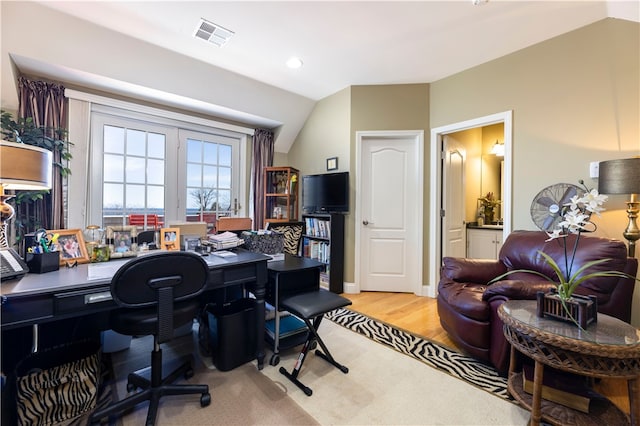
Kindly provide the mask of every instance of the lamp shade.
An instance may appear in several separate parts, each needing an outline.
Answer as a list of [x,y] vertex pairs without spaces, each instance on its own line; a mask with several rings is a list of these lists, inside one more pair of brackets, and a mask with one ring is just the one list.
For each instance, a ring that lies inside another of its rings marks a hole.
[[598,191],[604,194],[640,194],[640,157],[635,157],[631,158],[604,161],[599,163]]
[[53,157],[52,152],[42,148],[15,142],[0,141],[0,183],[5,189],[16,190],[45,190],[51,188],[52,179]]

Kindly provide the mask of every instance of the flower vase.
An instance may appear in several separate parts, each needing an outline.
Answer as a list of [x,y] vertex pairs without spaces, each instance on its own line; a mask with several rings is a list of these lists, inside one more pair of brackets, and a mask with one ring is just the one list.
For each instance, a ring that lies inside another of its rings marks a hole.
[[573,323],[584,329],[592,322],[597,322],[597,298],[593,296],[572,295],[563,305],[561,298],[553,288],[549,293],[541,292],[537,292],[537,310],[536,312],[538,317],[549,317],[560,320]]
[[493,224],[494,220],[494,211],[493,207],[485,207],[484,210],[484,223],[488,225]]

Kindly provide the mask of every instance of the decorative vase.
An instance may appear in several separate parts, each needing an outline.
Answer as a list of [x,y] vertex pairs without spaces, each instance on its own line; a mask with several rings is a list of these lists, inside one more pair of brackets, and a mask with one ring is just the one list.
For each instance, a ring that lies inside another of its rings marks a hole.
[[489,225],[493,223],[494,221],[494,208],[492,207],[485,207],[484,210],[484,220],[485,224]]
[[585,329],[591,322],[597,322],[597,298],[594,296],[573,295],[563,303],[555,289],[547,293],[543,292],[537,292],[537,316],[542,318],[546,316],[579,325],[580,328]]

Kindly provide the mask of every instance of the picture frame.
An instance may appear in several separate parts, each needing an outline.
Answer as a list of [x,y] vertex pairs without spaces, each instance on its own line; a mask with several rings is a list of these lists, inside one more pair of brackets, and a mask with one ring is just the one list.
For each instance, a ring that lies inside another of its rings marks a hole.
[[338,157],[330,157],[332,158],[327,158],[326,163],[326,167],[327,171],[337,170],[338,168]]
[[110,226],[106,228],[106,240],[109,247],[110,255],[110,259],[128,257],[135,257],[138,251],[137,244],[137,226]]
[[48,230],[46,234],[53,236],[57,236],[53,245],[59,253],[59,262],[60,266],[74,266],[79,263],[86,263],[90,262],[90,256],[87,251],[87,250],[81,229],[62,229],[60,230]]
[[160,233],[160,249],[170,251],[180,251],[180,228],[161,228]]
[[181,238],[181,248],[182,248],[186,251],[196,251],[196,249],[200,244],[201,238],[197,235],[183,235]]

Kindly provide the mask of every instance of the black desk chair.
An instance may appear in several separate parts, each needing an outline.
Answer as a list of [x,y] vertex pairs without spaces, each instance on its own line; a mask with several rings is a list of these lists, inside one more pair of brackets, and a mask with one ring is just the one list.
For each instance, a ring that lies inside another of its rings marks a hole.
[[318,333],[318,329],[326,313],[353,304],[350,300],[339,295],[320,288],[318,279],[310,280],[304,280],[295,286],[286,285],[279,289],[280,297],[279,305],[280,309],[285,310],[303,320],[308,330],[307,338],[297,359],[294,367],[290,374],[284,367],[280,367],[279,371],[300,388],[308,396],[312,396],[312,390],[299,381],[297,377],[302,367],[308,352],[316,347],[316,343],[320,345],[322,351],[316,349],[315,354],[336,367],[345,374],[349,371],[347,367],[340,364],[333,357]]
[[204,289],[209,273],[208,265],[199,255],[189,252],[162,252],[145,255],[129,261],[117,271],[111,282],[111,292],[114,300],[122,309],[115,310],[110,316],[110,325],[113,330],[126,335],[154,335],[154,346],[151,356],[150,381],[135,373],[129,373],[127,389],[130,392],[139,387],[143,390],[94,413],[91,418],[91,423],[99,422],[102,418],[131,408],[144,401],[149,401],[146,425],[154,425],[160,398],[167,395],[201,394],[200,403],[202,407],[209,406],[211,399],[207,385],[173,385],[172,383],[181,375],[188,379],[194,375],[190,359],[163,379],[162,374],[162,351],[159,345],[173,339],[174,329],[191,322],[199,310],[200,302],[197,297]]

